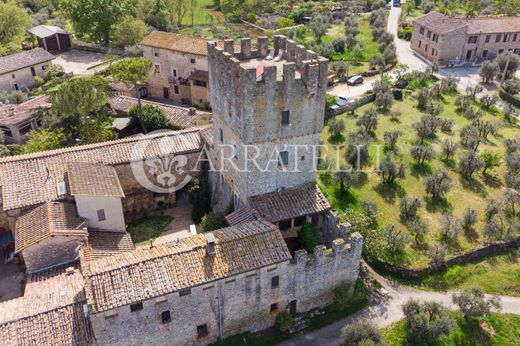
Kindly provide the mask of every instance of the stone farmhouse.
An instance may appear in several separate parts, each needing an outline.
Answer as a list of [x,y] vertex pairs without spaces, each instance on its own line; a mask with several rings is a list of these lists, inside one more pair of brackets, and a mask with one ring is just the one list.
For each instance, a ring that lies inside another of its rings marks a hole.
[[34,113],[41,107],[49,107],[50,105],[48,95],[42,95],[19,104],[0,104],[0,129],[3,133],[5,143],[12,144],[22,144],[28,139],[27,135],[29,131],[40,128],[33,118]]
[[43,77],[45,69],[50,65],[55,58],[52,54],[41,48],[36,48],[31,50],[25,51],[8,56],[0,57],[0,90],[9,90],[13,91],[31,87],[35,85],[35,77],[38,76]]
[[154,72],[150,77],[148,83],[148,95],[152,97],[168,99],[205,108],[209,107],[208,82],[207,40],[199,37],[193,37],[172,33],[153,31],[141,43],[144,57],[154,61]]
[[413,21],[413,29],[411,43],[411,48],[417,53],[430,61],[443,65],[449,65],[469,63],[477,63],[483,60],[492,59],[501,53],[509,51],[520,55],[520,17],[475,17],[477,18],[449,16],[436,12],[431,12]]
[[[281,36],[276,36],[274,48],[268,49],[266,37],[260,37],[254,49],[250,39],[241,39],[239,52],[232,40],[225,40],[223,47],[208,42],[209,85],[217,92],[210,94],[214,112],[212,124],[178,131],[137,136],[114,141],[0,159],[0,185],[2,196],[0,225],[14,230],[16,250],[24,259],[28,274],[24,297],[0,303],[0,338],[3,344],[74,345],[204,345],[244,331],[256,332],[272,326],[279,311],[289,311],[293,316],[332,303],[334,288],[345,285],[352,290],[358,277],[363,238],[333,214],[329,203],[316,184],[316,157],[308,146],[317,144],[323,123],[327,60]],[[195,234],[170,242],[135,248],[125,227],[125,223],[160,204],[175,204],[179,186],[160,192],[152,191],[142,182],[160,185],[164,174],[174,175],[175,181],[202,174],[199,165],[202,158],[218,169],[208,171],[215,210],[223,209],[234,202],[235,211],[227,216],[229,226],[207,233]],[[258,146],[260,163],[269,162],[266,152],[276,149],[275,163],[264,171],[256,169],[246,172],[233,167],[232,162],[244,163],[248,143]],[[293,242],[304,222],[312,223],[321,241],[310,255]],[[174,169],[173,161],[181,157],[187,158],[182,170]],[[295,152],[285,149],[295,143],[302,151]],[[288,170],[297,163],[300,170]]]

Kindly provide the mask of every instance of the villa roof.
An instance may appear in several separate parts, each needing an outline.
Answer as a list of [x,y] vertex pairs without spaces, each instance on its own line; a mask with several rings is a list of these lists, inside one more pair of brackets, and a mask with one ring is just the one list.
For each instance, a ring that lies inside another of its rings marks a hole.
[[57,26],[45,25],[38,25],[27,30],[29,33],[34,35],[40,38],[44,38],[57,34],[69,34],[65,30]]
[[88,320],[83,311],[83,306],[85,299],[83,277],[78,268],[63,266],[33,274],[28,275],[23,297],[0,303],[0,338],[2,345],[10,346],[29,345],[87,345],[92,335]]
[[129,233],[125,232],[119,232],[99,230],[89,228],[89,234],[87,247],[85,250],[85,255],[87,260],[91,260],[113,255],[134,250],[135,248]]
[[75,163],[66,163],[66,170],[71,196],[93,196],[116,197],[124,198],[124,193],[115,169],[114,167],[101,164],[75,162]]
[[176,154],[198,152],[202,150],[203,140],[199,132],[201,128],[192,128],[187,130],[164,132],[87,145],[83,145],[48,151],[3,158],[0,158],[0,185],[2,189],[3,209],[9,210],[33,205],[62,198],[57,191],[57,183],[64,181],[66,168],[66,164],[71,162],[98,163],[109,165],[117,165],[141,160],[145,158],[160,157]]
[[196,286],[289,260],[291,256],[280,232],[276,226],[263,220],[250,222],[217,230],[212,233],[214,240],[214,255],[207,255],[208,234],[199,234],[151,247],[142,247],[132,251],[91,261],[85,264],[86,290],[88,303],[95,313],[148,299],[185,288]]
[[[182,128],[188,128],[197,125],[197,122],[202,118],[207,118],[209,120],[211,113],[198,110],[181,107],[145,100],[141,100],[143,105],[151,105],[159,108],[164,112],[166,117],[171,121]],[[113,109],[117,112],[127,114],[131,107],[138,104],[138,100],[136,98],[124,96],[118,96],[111,98],[111,104]]]
[[148,46],[186,53],[198,55],[207,56],[207,40],[200,37],[194,37],[173,33],[158,31],[154,31],[142,40],[141,45]]
[[49,99],[49,95],[42,95],[29,100],[24,102],[20,104],[0,104],[0,125],[5,126],[16,125],[21,124],[31,119],[36,109],[40,107],[50,107]]
[[254,196],[249,198],[249,206],[240,209],[226,216],[227,221],[231,224],[239,223],[260,217],[270,222],[276,222],[290,219],[302,216],[328,211],[331,207],[327,199],[316,184],[312,183],[298,188],[291,189]]
[[447,33],[460,28],[467,27],[467,34],[486,34],[501,33],[520,32],[520,17],[499,17],[495,16],[477,17],[472,18],[472,17],[448,16],[438,12],[431,12],[412,21],[435,32],[442,34]]
[[34,49],[6,56],[0,57],[0,75],[8,73],[14,71],[39,64],[51,61],[56,57],[42,48],[36,48]]
[[71,236],[86,237],[88,233],[86,229],[86,225],[83,219],[78,216],[75,205],[69,202],[59,202],[48,202],[32,209],[24,215],[20,216],[16,222],[15,233],[15,251],[20,252],[35,244],[40,242],[45,239],[55,236]]
[[209,71],[195,70],[189,75],[188,79],[191,80],[208,82],[209,80]]

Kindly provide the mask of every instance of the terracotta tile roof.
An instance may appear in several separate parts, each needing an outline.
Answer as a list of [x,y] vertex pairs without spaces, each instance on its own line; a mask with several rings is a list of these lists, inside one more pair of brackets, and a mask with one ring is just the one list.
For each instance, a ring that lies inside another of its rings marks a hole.
[[207,40],[200,37],[194,37],[173,33],[157,31],[152,31],[141,43],[141,45],[161,48],[186,53],[207,56]]
[[[193,110],[186,108],[160,103],[145,100],[141,100],[143,105],[151,105],[160,108],[165,114],[168,119],[182,128],[188,128],[194,126],[196,126],[199,121],[204,119],[204,122],[208,122],[211,117],[211,113],[193,109]],[[111,98],[111,106],[116,112],[126,114],[133,105],[137,105],[138,101],[136,98],[124,96],[118,96]]]
[[17,125],[25,122],[31,119],[35,111],[39,107],[50,107],[49,99],[49,95],[42,95],[30,100],[26,101],[20,104],[8,104],[0,105],[0,125],[6,126],[13,125]]
[[[3,210],[9,210],[29,206],[61,198],[56,187],[58,182],[65,181],[65,164],[71,162],[101,163],[107,165],[114,165],[128,163],[135,159],[139,159],[166,156],[174,154],[197,152],[202,150],[203,141],[199,133],[200,128],[191,128],[191,129],[173,132],[165,132],[141,136],[137,136],[108,142],[78,146],[55,150],[3,158],[0,158],[0,184],[2,188]],[[133,150],[137,143],[147,143],[143,141],[149,142],[141,156],[133,159]]]
[[87,233],[85,221],[78,216],[75,205],[69,202],[56,202],[48,202],[34,208],[17,219],[15,227],[15,251],[19,252],[47,238],[54,236],[71,236],[86,237]]
[[205,142],[207,146],[212,147],[213,147],[214,143],[213,133],[213,129],[212,126],[208,126],[206,127],[200,131],[201,136]]
[[129,233],[125,232],[115,232],[90,229],[89,227],[88,248],[85,252],[85,256],[87,260],[91,260],[113,255],[134,250],[135,248]]
[[11,55],[0,57],[0,75],[4,74],[21,69],[39,64],[52,61],[56,57],[42,48],[36,48],[31,50],[25,51]]
[[275,222],[289,219],[297,217],[321,212],[329,210],[331,207],[328,201],[316,184],[308,184],[303,187],[260,195],[249,198],[250,206],[263,218],[271,222]]
[[44,38],[55,35],[56,34],[70,34],[58,26],[44,25],[38,25],[27,30],[27,32],[40,38]]
[[252,208],[248,206],[239,209],[231,213],[226,216],[226,221],[231,225],[235,225],[240,224],[245,222],[249,222],[255,220],[259,218],[258,213]]
[[76,162],[74,163],[66,163],[66,170],[71,196],[98,196],[123,197],[125,196],[115,169],[114,167],[101,164],[84,163]]
[[440,34],[447,33],[456,29],[467,27],[467,34],[477,34],[512,33],[520,31],[520,17],[500,17],[494,16],[470,18],[455,16],[451,17],[437,12],[431,12],[414,20],[414,22]]
[[152,248],[144,247],[125,253],[88,262],[84,266],[84,270],[88,303],[96,313],[151,298],[185,288],[199,285],[285,261],[290,260],[291,256],[279,230],[272,224],[262,220],[229,227],[212,232],[215,242],[215,256],[206,255],[206,234],[200,234],[181,239],[177,241],[158,245]]
[[189,75],[188,79],[191,80],[201,81],[208,82],[209,80],[209,71],[195,70]]

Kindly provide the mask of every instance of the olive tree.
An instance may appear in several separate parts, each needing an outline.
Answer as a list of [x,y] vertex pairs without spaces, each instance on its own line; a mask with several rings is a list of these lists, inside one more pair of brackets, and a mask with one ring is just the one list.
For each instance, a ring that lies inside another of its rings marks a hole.
[[448,192],[451,188],[452,180],[447,171],[444,170],[434,171],[434,173],[425,178],[425,187],[426,193],[431,195],[433,200],[438,200],[442,198],[444,194]]
[[485,293],[481,288],[475,287],[468,288],[459,294],[453,294],[452,299],[453,303],[458,306],[464,317],[467,320],[474,318],[487,316],[491,311],[493,309],[500,310],[502,305],[499,297],[493,296],[495,297],[486,298]]

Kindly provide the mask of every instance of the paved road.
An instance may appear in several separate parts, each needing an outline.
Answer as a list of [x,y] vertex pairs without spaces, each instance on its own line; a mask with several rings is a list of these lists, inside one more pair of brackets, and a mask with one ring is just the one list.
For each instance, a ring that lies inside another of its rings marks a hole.
[[[310,333],[292,339],[281,344],[283,346],[335,346],[340,345],[342,341],[341,334],[342,329],[347,325],[357,320],[364,319],[370,321],[380,328],[385,327],[404,318],[402,310],[402,305],[411,299],[422,301],[435,301],[449,308],[455,308],[452,303],[452,292],[445,293],[437,292],[418,291],[410,288],[400,286],[390,282],[376,273],[369,267],[364,264],[372,276],[383,286],[387,293],[384,297],[377,297],[373,299],[368,307],[342,320]],[[502,296],[502,312],[520,314],[520,298],[516,297],[512,297]]]

